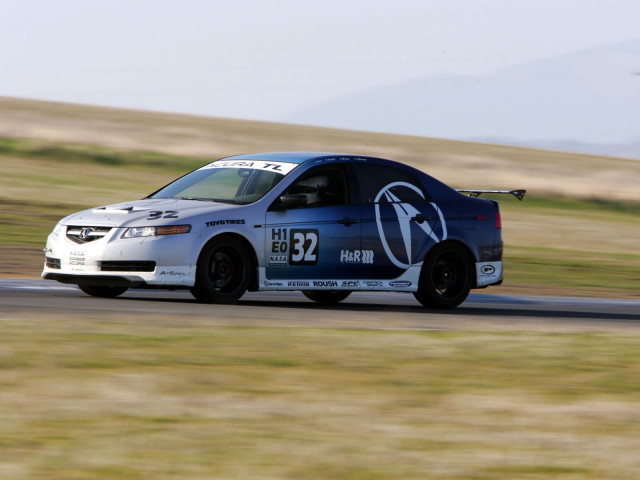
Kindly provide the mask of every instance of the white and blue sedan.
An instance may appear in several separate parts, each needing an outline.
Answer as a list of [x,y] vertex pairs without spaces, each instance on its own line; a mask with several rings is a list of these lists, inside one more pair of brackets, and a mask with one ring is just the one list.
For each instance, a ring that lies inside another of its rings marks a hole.
[[[94,208],[70,215],[59,222],[47,239],[43,278],[76,285],[88,295],[114,298],[130,288],[189,289],[199,302],[228,303],[238,300],[247,290],[300,290],[314,302],[339,303],[353,291],[411,291],[420,303],[431,308],[452,308],[464,301],[471,289],[501,284],[503,268],[500,209],[496,201],[474,198],[484,191],[466,189],[468,196],[409,166],[388,160],[356,155],[308,152],[245,154],[214,161],[179,178],[144,199]],[[521,198],[523,191],[509,191]]]

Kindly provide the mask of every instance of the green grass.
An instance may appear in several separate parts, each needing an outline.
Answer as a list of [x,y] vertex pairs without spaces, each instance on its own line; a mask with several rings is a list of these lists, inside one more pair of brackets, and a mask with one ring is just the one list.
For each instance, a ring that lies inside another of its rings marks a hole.
[[564,288],[581,287],[601,288],[612,287],[620,291],[625,291],[631,294],[637,294],[640,283],[640,255],[634,254],[619,254],[592,252],[585,252],[562,249],[532,247],[508,247],[503,259],[507,266],[506,281],[513,283],[540,285],[550,282],[555,286]]
[[172,155],[151,151],[126,151],[102,146],[74,144],[63,144],[29,139],[7,138],[0,138],[0,157],[5,156],[33,159],[41,159],[61,163],[63,167],[69,163],[123,168],[127,169],[144,167],[165,170],[173,172],[187,172],[207,162],[199,157],[190,157],[178,155]]
[[407,479],[636,478],[640,462],[630,447],[640,433],[640,351],[636,334],[453,333],[252,328],[208,328],[187,322],[172,327],[149,318],[139,323],[102,320],[66,319],[31,320],[4,316],[1,321],[0,394],[0,469],[7,478],[160,479],[220,478]]

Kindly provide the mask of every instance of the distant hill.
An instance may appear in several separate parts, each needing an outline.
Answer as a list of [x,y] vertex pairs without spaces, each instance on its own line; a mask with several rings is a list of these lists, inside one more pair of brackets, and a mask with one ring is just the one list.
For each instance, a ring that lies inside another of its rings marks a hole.
[[555,151],[421,137],[220,118],[173,114],[0,97],[0,173],[13,152],[11,138],[27,139],[36,149],[39,141],[45,150],[54,145],[93,145],[124,151],[148,151],[202,158],[202,162],[238,153],[295,150],[327,151],[363,154],[393,159],[412,165],[455,187],[492,188],[526,188],[533,195],[640,201],[640,161],[608,158]]
[[485,76],[448,76],[430,77],[367,91],[340,98],[295,113],[283,120],[293,123],[454,139],[530,146],[640,159],[640,39],[634,41],[610,45],[519,65]]

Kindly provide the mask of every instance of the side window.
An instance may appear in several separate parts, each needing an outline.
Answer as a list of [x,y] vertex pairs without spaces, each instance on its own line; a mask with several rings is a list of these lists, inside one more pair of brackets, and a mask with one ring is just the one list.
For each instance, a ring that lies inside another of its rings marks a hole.
[[333,166],[319,166],[312,169],[307,172],[299,179],[291,185],[285,194],[306,195],[306,206],[320,206],[343,205],[348,203],[349,199],[346,178],[344,170],[341,166],[331,165]]
[[408,203],[424,202],[428,197],[413,175],[404,171],[389,167],[380,165],[366,164],[358,164],[353,166],[354,169],[355,181],[358,187],[358,203],[370,204],[375,203],[377,198],[379,203],[407,202]]

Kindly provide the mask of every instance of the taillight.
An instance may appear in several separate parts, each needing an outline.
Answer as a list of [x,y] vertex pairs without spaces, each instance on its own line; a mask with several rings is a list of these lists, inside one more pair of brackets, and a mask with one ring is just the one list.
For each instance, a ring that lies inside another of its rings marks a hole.
[[496,221],[495,225],[496,229],[501,229],[501,216],[500,211],[498,208],[496,211]]

